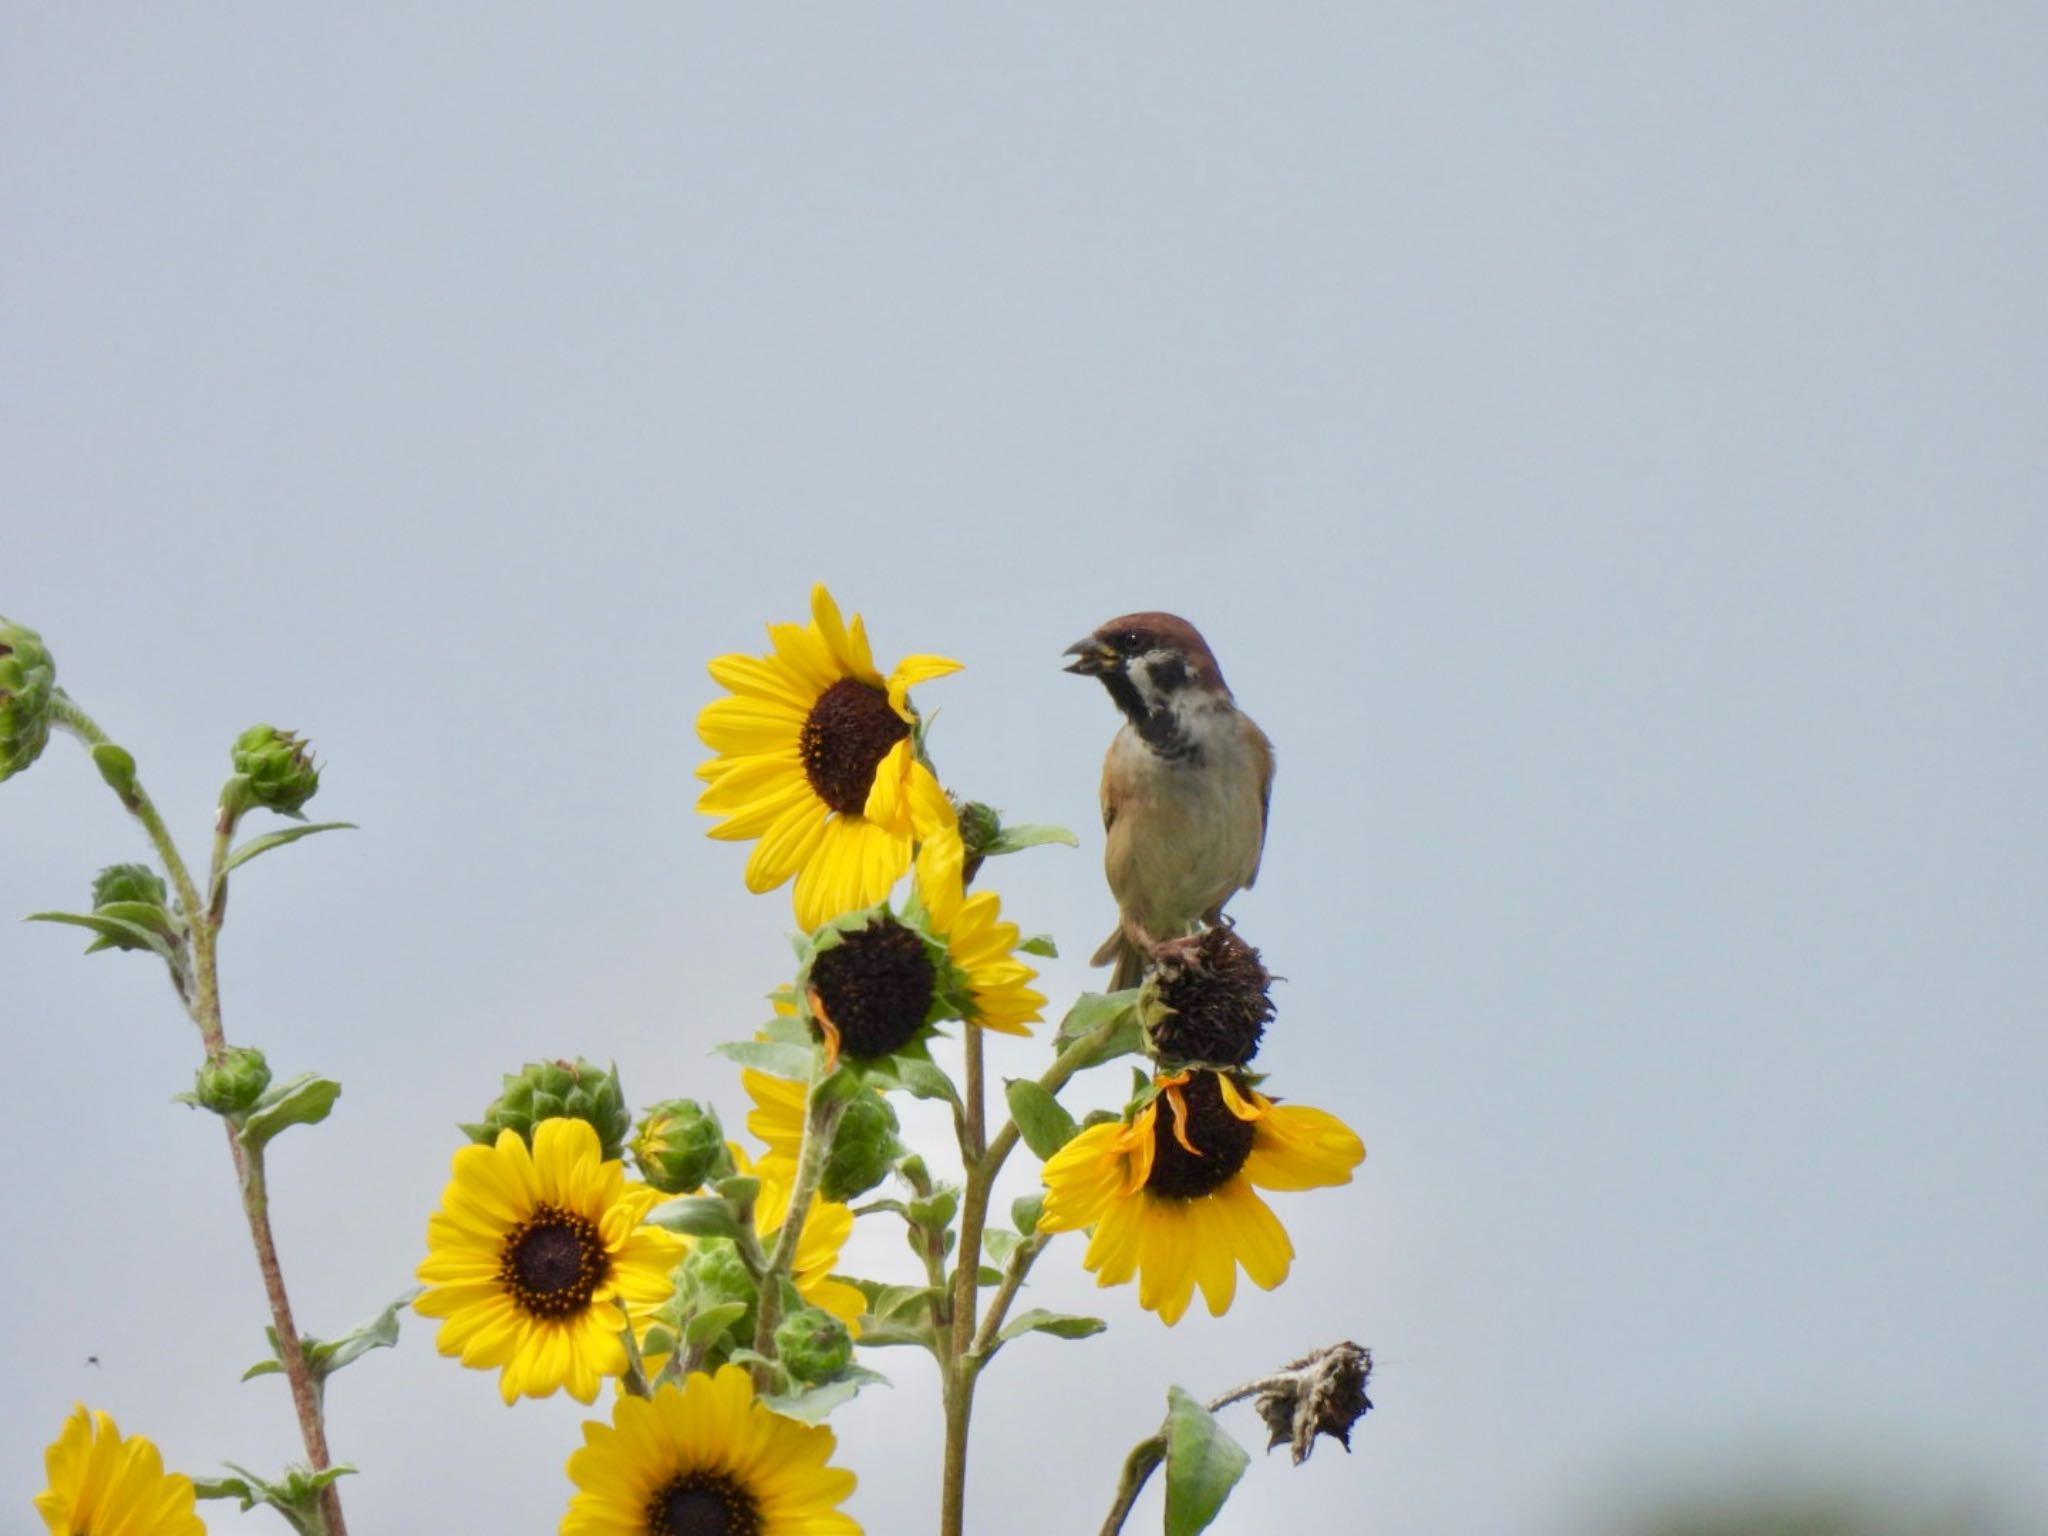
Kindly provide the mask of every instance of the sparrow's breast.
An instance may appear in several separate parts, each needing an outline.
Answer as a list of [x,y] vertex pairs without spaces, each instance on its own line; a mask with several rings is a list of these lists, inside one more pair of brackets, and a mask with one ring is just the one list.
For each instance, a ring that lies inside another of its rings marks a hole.
[[1115,788],[1119,811],[1109,830],[1105,854],[1106,876],[1120,907],[1156,938],[1184,931],[1250,881],[1258,866],[1263,839],[1262,773],[1240,733],[1232,728],[1190,732],[1189,750],[1173,756],[1158,754],[1127,726],[1112,743],[1104,776]]

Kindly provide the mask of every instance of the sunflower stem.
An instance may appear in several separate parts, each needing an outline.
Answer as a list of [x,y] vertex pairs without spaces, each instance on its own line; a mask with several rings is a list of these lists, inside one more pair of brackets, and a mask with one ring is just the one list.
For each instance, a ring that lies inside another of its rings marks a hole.
[[[844,1100],[819,1094],[819,1081],[815,1077],[810,1086],[794,1184],[791,1190],[789,1204],[759,1282],[756,1330],[752,1347],[757,1354],[772,1358],[774,1333],[782,1318],[781,1281],[791,1274],[810,1205],[818,1188],[844,1108]],[[757,1364],[751,1368],[757,1393],[774,1390],[767,1367]]]
[[971,1024],[966,1027],[964,1045],[966,1122],[961,1140],[965,1178],[956,1266],[952,1279],[952,1315],[943,1364],[946,1434],[942,1482],[941,1536],[962,1536],[969,1432],[976,1374],[968,1360],[977,1327],[978,1278],[987,1207],[1000,1161],[991,1157],[986,1137],[986,1093],[983,1031]]
[[[269,1215],[263,1155],[246,1147],[233,1120],[224,1120],[232,1162],[272,1317],[279,1361],[287,1378],[308,1460],[314,1471],[326,1471],[331,1464],[324,1423],[321,1388],[311,1372],[292,1313]],[[217,973],[217,937],[221,919],[210,898],[205,904],[165,823],[137,775],[115,790],[124,807],[141,823],[171,879],[188,927],[192,977],[186,1010],[199,1030],[208,1060],[217,1060],[227,1050]],[[112,744],[106,733],[66,695],[58,695],[53,719],[89,748]],[[347,1536],[337,1484],[330,1482],[320,1491],[319,1511],[325,1536]],[[218,882],[233,824],[216,822],[212,889]]]
[[1146,1482],[1165,1456],[1165,1442],[1164,1437],[1155,1435],[1135,1446],[1124,1461],[1115,1501],[1101,1529],[1100,1536],[1118,1536]]
[[1008,1311],[1036,1259],[1050,1242],[1051,1234],[1032,1234],[1013,1251],[1000,1287],[993,1298],[976,1334],[968,1360],[968,1369],[978,1374],[989,1359]]

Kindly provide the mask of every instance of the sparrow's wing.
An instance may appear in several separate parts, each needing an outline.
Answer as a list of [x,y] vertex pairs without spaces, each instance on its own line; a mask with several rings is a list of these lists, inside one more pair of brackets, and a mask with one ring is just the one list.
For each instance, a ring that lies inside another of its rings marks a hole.
[[1253,759],[1259,773],[1259,788],[1261,811],[1260,858],[1255,858],[1251,872],[1244,884],[1248,890],[1255,884],[1266,835],[1270,820],[1270,805],[1275,766],[1275,753],[1271,741],[1248,717],[1244,717]]

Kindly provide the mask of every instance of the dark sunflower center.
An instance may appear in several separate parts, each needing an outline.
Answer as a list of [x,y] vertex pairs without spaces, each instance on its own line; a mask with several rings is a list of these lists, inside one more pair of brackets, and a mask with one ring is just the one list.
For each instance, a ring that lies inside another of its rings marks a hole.
[[735,1480],[720,1473],[694,1472],[672,1481],[654,1494],[646,1511],[646,1536],[759,1536],[763,1528],[755,1499]]
[[1172,1011],[1153,1025],[1152,1039],[1160,1055],[1167,1060],[1241,1066],[1252,1058],[1275,1011],[1269,993],[1270,978],[1257,950],[1228,927],[1213,927],[1196,936],[1160,946],[1156,967],[1159,1000]]
[[844,1054],[862,1059],[886,1055],[908,1043],[925,1022],[934,998],[937,973],[921,936],[887,917],[846,935],[839,945],[816,954],[809,980],[839,1037]]
[[[1167,1198],[1190,1199],[1206,1196],[1225,1185],[1239,1172],[1250,1152],[1256,1131],[1254,1125],[1235,1116],[1224,1102],[1217,1075],[1208,1072],[1195,1072],[1186,1083],[1161,1093],[1156,1103],[1153,1164],[1145,1189],[1151,1194]],[[1176,1114],[1168,1096],[1177,1092],[1187,1112],[1182,1132],[1196,1151],[1191,1154],[1175,1134]]]
[[585,1218],[545,1203],[506,1236],[499,1277],[521,1309],[533,1317],[552,1320],[578,1315],[587,1308],[597,1288],[609,1274],[609,1260],[597,1226]]
[[864,809],[877,766],[895,744],[909,735],[910,727],[893,709],[884,690],[848,677],[830,685],[812,707],[800,733],[801,753],[806,775],[820,798],[834,810],[847,815],[860,815]]

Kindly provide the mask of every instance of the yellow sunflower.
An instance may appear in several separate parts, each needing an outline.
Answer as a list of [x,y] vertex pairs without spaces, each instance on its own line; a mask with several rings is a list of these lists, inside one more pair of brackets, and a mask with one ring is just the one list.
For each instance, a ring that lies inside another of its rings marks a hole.
[[[853,1232],[855,1222],[850,1207],[814,1196],[799,1237],[791,1278],[806,1301],[853,1327],[865,1309],[865,1298],[855,1286],[831,1277],[842,1247]],[[769,1155],[756,1164],[737,1146],[731,1148],[739,1171],[761,1179],[754,1212],[755,1227],[765,1246],[769,1246],[787,1217],[796,1171],[795,1160]]]
[[722,840],[759,840],[744,871],[749,890],[766,893],[793,877],[796,921],[805,931],[882,899],[909,865],[913,842],[934,827],[953,823],[954,811],[930,770],[917,759],[912,733],[918,717],[908,701],[909,687],[960,670],[956,661],[930,655],[907,656],[886,679],[876,668],[861,617],[845,622],[824,584],[813,589],[811,623],[769,625],[773,650],[765,656],[725,655],[708,664],[712,678],[731,693],[704,707],[697,720],[700,739],[718,755],[697,770],[706,783],[697,810],[724,818],[709,834]]
[[1198,1283],[1211,1315],[1222,1316],[1233,1299],[1239,1264],[1257,1286],[1270,1290],[1286,1278],[1294,1251],[1282,1225],[1254,1189],[1298,1190],[1346,1183],[1366,1152],[1356,1134],[1322,1110],[1275,1103],[1216,1072],[1195,1070],[1157,1079],[1158,1094],[1127,1124],[1113,1122],[1084,1129],[1047,1162],[1041,1173],[1048,1192],[1039,1228],[1052,1232],[1094,1229],[1083,1263],[1104,1287],[1139,1279],[1139,1303],[1171,1326],[1184,1314]]
[[860,1525],[837,1508],[854,1490],[854,1473],[828,1464],[837,1443],[831,1430],[782,1418],[757,1400],[746,1370],[728,1363],[714,1375],[693,1372],[682,1386],[664,1385],[651,1400],[623,1394],[614,1404],[611,1425],[586,1421],[583,1445],[568,1458],[567,1473],[577,1489],[560,1528],[561,1536],[685,1536],[715,1532],[739,1536],[861,1536]]
[[944,937],[951,961],[966,974],[973,997],[971,1023],[992,1031],[1028,1036],[1028,1023],[1040,1019],[1045,996],[1027,985],[1038,973],[1015,957],[1021,931],[1016,924],[1000,920],[1000,896],[987,890],[966,897],[963,882],[964,848],[956,824],[935,828],[922,842],[916,859],[915,884],[934,933]]
[[501,1369],[500,1394],[508,1404],[521,1395],[542,1397],[564,1387],[581,1402],[593,1402],[601,1379],[622,1374],[628,1365],[620,1331],[669,1297],[671,1272],[688,1247],[682,1237],[642,1223],[647,1211],[667,1197],[646,1185],[626,1182],[622,1161],[604,1161],[596,1131],[580,1118],[551,1118],[536,1125],[531,1151],[517,1130],[501,1130],[495,1145],[468,1145],[455,1153],[452,1175],[428,1229],[429,1252],[417,1275],[430,1288],[413,1303],[421,1315],[445,1319],[436,1341],[440,1352],[476,1369]]
[[188,1477],[165,1473],[159,1451],[145,1436],[122,1438],[111,1416],[76,1405],[45,1457],[49,1487],[33,1500],[53,1536],[204,1536],[205,1526],[195,1513],[195,1490]]

